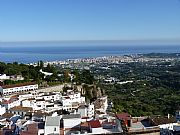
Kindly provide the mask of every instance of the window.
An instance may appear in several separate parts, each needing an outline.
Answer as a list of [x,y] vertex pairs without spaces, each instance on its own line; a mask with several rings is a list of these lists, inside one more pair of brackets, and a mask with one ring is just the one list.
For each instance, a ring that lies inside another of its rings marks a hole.
[[56,131],[56,128],[54,128],[54,131]]

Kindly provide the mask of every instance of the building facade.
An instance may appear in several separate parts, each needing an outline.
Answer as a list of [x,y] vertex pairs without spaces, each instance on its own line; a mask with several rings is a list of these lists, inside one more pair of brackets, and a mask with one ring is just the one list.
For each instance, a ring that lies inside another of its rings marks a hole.
[[0,88],[0,92],[4,95],[11,95],[12,94],[24,92],[31,91],[38,89],[38,84],[31,82],[29,83],[18,84],[12,85],[5,85]]

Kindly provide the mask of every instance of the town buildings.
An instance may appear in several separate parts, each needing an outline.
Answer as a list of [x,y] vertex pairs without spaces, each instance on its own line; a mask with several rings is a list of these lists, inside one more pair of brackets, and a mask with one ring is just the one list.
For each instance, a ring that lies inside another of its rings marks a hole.
[[39,89],[38,88],[38,84],[33,82],[29,82],[29,83],[16,84],[12,85],[5,85],[1,87],[0,85],[0,93],[4,95],[8,95],[20,93],[31,91]]
[[[37,83],[27,83],[25,84],[6,86],[1,87],[2,96],[1,97],[0,117],[1,133],[10,135],[12,134],[19,135],[39,135],[60,134],[64,135],[79,134],[119,134],[124,133],[139,134],[143,134],[154,133],[155,135],[159,135],[160,132],[165,133],[171,133],[179,131],[179,125],[177,122],[179,119],[179,112],[176,113],[176,121],[170,121],[170,119],[163,119],[164,122],[160,123],[159,118],[139,117],[132,117],[129,113],[124,113],[113,115],[111,111],[111,113],[107,112],[108,104],[108,96],[103,96],[99,97],[93,102],[87,103],[85,97],[81,95],[81,92],[72,90],[68,90],[65,92],[39,92]],[[8,89],[8,94],[3,92]]]

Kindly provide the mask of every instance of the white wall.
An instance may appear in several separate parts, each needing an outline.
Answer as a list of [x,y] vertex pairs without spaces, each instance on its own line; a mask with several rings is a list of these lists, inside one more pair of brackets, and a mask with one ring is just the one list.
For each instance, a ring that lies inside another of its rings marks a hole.
[[92,128],[92,133],[94,134],[98,134],[96,133],[100,134],[105,133],[102,127],[98,127],[100,128]]
[[31,104],[29,100],[23,100],[22,103],[22,107],[32,107]]
[[38,131],[38,135],[44,134],[45,130],[44,132],[44,129],[39,129]]
[[159,125],[160,129],[166,129],[173,130],[173,126],[176,125],[178,125],[178,123],[172,123],[168,124],[165,124]]
[[42,96],[44,99],[45,100],[54,100],[55,101],[60,100],[60,96],[61,98],[60,94],[52,94],[54,95]]
[[60,135],[60,127],[58,126],[45,126],[45,135],[51,134],[55,133],[53,134],[59,134]]
[[0,104],[0,115],[2,115],[6,112],[6,108],[1,106]]
[[90,104],[88,107],[88,117],[93,117],[94,115],[94,104]]
[[73,118],[69,119],[63,119],[64,123],[64,128],[67,129],[68,127],[68,129],[76,126],[80,124],[81,123],[81,119],[79,118]]
[[6,74],[0,74],[0,80],[4,80],[8,78],[7,77]]
[[90,118],[94,116],[94,105],[93,104],[89,104],[87,107],[83,108],[78,108],[78,109],[77,113],[81,115],[81,117],[90,117]]
[[21,101],[25,99],[32,98],[35,96],[31,94],[25,94],[23,95],[19,95],[19,100],[21,100]]
[[[71,109],[72,107],[72,103],[78,102],[79,103],[85,103],[85,97],[81,97],[81,94],[79,93],[74,93],[76,94],[72,94],[67,96],[63,96],[61,100],[63,105],[63,109],[68,110],[66,109]],[[65,98],[68,97],[70,98]]]
[[3,89],[3,94],[10,94],[23,91],[27,91],[34,90],[38,89],[38,84],[34,84],[36,85],[31,85],[16,87]]
[[88,116],[87,112],[88,114],[87,107],[84,108],[78,108],[78,112],[77,113],[81,115],[81,119],[83,117],[87,117]]
[[21,104],[22,103],[18,100],[17,100],[13,102],[12,101],[9,105],[8,103],[8,109],[7,107],[8,111],[11,107],[12,108],[16,106],[20,106]]

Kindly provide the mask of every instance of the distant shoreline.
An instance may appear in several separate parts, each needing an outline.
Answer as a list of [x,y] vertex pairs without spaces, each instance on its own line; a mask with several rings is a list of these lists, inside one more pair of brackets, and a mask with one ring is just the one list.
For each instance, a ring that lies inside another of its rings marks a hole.
[[15,61],[19,63],[31,63],[41,61],[39,60],[46,61],[57,61],[71,59],[90,58],[94,57],[113,56],[118,56],[136,54],[160,53],[180,53],[180,45],[156,45],[158,46],[152,45],[122,45],[116,45],[108,43],[95,46],[97,44],[86,43],[85,45],[84,43],[80,44],[73,43],[71,44],[54,44],[50,43],[42,44],[41,45],[37,43],[32,45],[31,43],[27,44],[21,44],[24,45],[20,47],[15,46],[19,44],[10,43],[12,44],[8,44],[13,47],[4,47],[0,45],[0,61],[7,62],[5,63],[10,63]]
[[[180,52],[178,53],[170,52],[172,53],[148,53],[140,54],[142,53],[136,54],[130,54],[114,55],[105,56],[95,57],[89,57],[79,58],[75,58],[60,60],[56,60],[48,61],[46,60],[42,62],[49,63],[59,62],[62,63],[60,62],[64,63],[62,62],[77,61],[90,60],[97,59],[101,59],[106,58],[104,59],[113,58],[118,58],[126,56],[131,57],[139,56],[143,55],[141,56],[146,56],[161,57],[167,57],[180,58]],[[24,63],[16,61],[11,61],[13,62],[6,62],[4,63],[11,63],[16,62],[24,64],[37,64],[38,62],[38,61],[34,62]],[[0,61],[1,62],[5,62],[3,61]],[[38,60],[40,61],[42,60]]]

